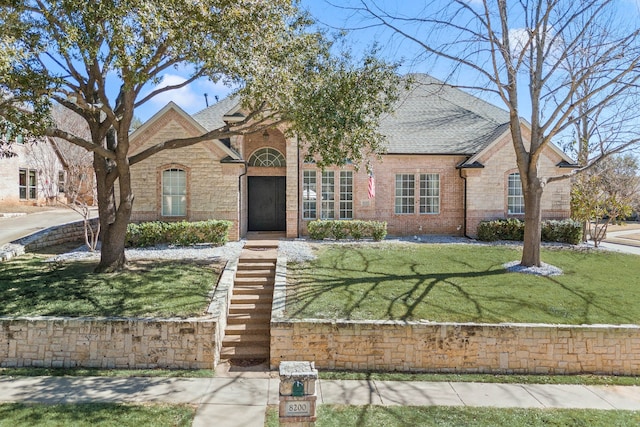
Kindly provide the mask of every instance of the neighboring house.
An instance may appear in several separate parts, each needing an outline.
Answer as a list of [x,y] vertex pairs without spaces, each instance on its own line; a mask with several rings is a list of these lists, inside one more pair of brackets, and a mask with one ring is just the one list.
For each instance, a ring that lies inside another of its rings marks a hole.
[[0,158],[0,204],[23,204],[40,205],[55,202],[59,193],[59,189],[63,186],[66,175],[63,165],[52,144],[48,138],[44,138],[36,142],[26,141],[20,133],[14,129],[3,132],[0,137],[3,141],[12,143],[11,149],[15,156]]
[[[524,218],[524,202],[509,129],[507,112],[466,93],[425,75],[415,75],[416,84],[401,97],[393,113],[381,122],[381,132],[387,136],[387,153],[373,163],[374,195],[370,190],[371,179],[364,170],[356,171],[351,165],[327,168],[323,171],[304,161],[304,143],[285,136],[281,129],[271,128],[265,131],[224,140],[208,141],[176,151],[163,151],[132,167],[132,183],[135,200],[132,220],[176,220],[227,219],[235,223],[229,238],[238,240],[249,231],[283,231],[288,238],[306,235],[308,222],[319,218],[378,220],[387,221],[389,235],[441,234],[474,236],[480,220],[510,217]],[[192,116],[171,102],[131,135],[133,154],[152,144],[172,138],[195,136],[241,117],[242,112],[234,98],[228,98]],[[569,217],[570,181],[564,180],[547,185],[543,199],[543,217],[556,219]],[[573,161],[555,146],[550,146],[540,160],[541,176],[552,176],[565,173]],[[525,135],[530,131],[523,123]]]

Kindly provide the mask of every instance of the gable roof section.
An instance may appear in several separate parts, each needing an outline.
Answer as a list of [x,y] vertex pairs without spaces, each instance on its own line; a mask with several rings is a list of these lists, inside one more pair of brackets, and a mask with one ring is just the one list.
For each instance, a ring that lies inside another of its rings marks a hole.
[[407,77],[413,78],[413,85],[403,92],[392,113],[381,121],[380,132],[387,137],[387,151],[391,154],[454,154],[471,155],[481,150],[491,143],[501,131],[502,126],[510,120],[507,112],[479,98],[462,91],[425,74],[414,74]]
[[221,127],[225,125],[224,118],[227,115],[236,113],[239,108],[239,102],[240,100],[238,96],[230,96],[232,97],[225,98],[193,115],[193,119],[208,131]]
[[[215,128],[208,129],[202,125],[171,100],[170,102],[130,135],[130,140],[133,140],[137,135],[141,134],[170,111],[174,111],[194,126],[199,132],[204,133]],[[213,139],[209,141],[225,153],[229,157],[235,160],[240,159],[240,156],[237,152],[226,145],[221,140]]]
[[[497,128],[493,139],[481,150],[476,153],[457,167],[462,168],[471,168],[476,167],[475,165],[480,164],[479,159],[487,152],[501,141],[503,137],[510,133],[510,123],[505,123],[505,124]],[[551,142],[546,146],[558,155],[561,160],[556,166],[566,168],[575,168],[576,166],[572,159],[557,146]],[[521,127],[524,127],[530,130],[530,126],[527,121],[520,119]]]

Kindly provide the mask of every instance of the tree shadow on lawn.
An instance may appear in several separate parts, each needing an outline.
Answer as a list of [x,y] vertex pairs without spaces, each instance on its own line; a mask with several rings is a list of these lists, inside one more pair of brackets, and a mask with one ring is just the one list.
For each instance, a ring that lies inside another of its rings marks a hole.
[[[520,275],[514,282],[527,281],[531,276],[508,272],[500,265],[492,265],[481,271],[461,259],[447,259],[448,266],[461,265],[459,272],[454,266],[449,272],[425,273],[429,268],[428,263],[407,262],[392,273],[375,267],[385,260],[384,256],[368,257],[354,249],[349,255],[357,256],[358,262],[346,262],[338,257],[329,265],[321,267],[314,266],[311,270],[298,269],[296,287],[287,294],[287,314],[293,317],[318,317],[354,319],[373,319],[418,320],[426,318],[424,308],[429,306],[429,312],[446,312],[448,316],[466,321],[503,322],[505,318],[514,317],[514,313],[525,311],[549,313],[558,318],[574,317],[569,323],[576,324],[591,324],[591,313],[595,310],[633,323],[633,319],[620,314],[611,307],[598,302],[596,296],[589,292],[571,288],[554,277],[536,277],[541,281],[549,285],[554,293],[541,302],[531,298],[524,292],[520,295],[511,293],[500,296],[494,293],[490,295],[483,294],[483,289],[487,289],[487,278]],[[563,312],[561,296],[558,307],[554,306],[556,294],[560,289],[574,296],[581,304],[573,303],[568,312]],[[324,301],[326,311],[317,316],[309,316],[310,311],[319,310],[316,305],[319,300]],[[443,296],[442,292],[460,301],[451,305]],[[436,289],[441,293],[435,298],[428,298]],[[483,281],[483,285],[476,286],[476,281]],[[363,269],[354,268],[359,262]]]
[[[16,262],[0,265],[0,315],[103,316],[151,316],[160,311],[167,317],[174,315],[200,315],[208,300],[208,296],[216,281],[216,277],[220,270],[219,266],[212,266],[210,284],[206,287],[195,285],[172,286],[174,284],[185,280],[182,269],[188,267],[174,261],[131,261],[127,270],[121,273],[98,274],[92,273],[96,263],[84,261],[46,263],[37,259],[21,259]],[[201,305],[196,311],[193,307],[195,300],[199,300]]]

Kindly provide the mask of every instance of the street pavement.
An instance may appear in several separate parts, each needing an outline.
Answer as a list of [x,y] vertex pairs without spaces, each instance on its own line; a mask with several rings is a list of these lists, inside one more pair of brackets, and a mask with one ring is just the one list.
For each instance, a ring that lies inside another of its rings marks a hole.
[[[166,403],[184,403],[198,406],[192,427],[210,426],[223,427],[264,427],[266,405],[277,405],[279,400],[279,380],[275,372],[256,373],[252,372],[209,378],[147,378],[137,377],[119,378],[97,377],[0,377],[0,403],[13,402],[25,402],[50,404],[89,402]],[[376,381],[368,380],[319,380],[317,391],[317,404],[404,406],[445,406],[545,408],[581,408],[607,410],[640,410],[640,386],[598,386],[531,384],[510,384],[447,382]]]
[[637,235],[640,234],[640,228],[635,224],[628,229],[622,228],[616,229],[616,231],[608,231],[606,240],[600,243],[600,246],[609,250],[640,255],[640,240],[637,239]]
[[[75,221],[82,220],[82,215],[79,213],[67,208],[60,208],[38,212],[30,213],[25,215],[4,217],[0,216],[0,246],[50,227]],[[91,211],[91,217],[97,216],[97,208]]]

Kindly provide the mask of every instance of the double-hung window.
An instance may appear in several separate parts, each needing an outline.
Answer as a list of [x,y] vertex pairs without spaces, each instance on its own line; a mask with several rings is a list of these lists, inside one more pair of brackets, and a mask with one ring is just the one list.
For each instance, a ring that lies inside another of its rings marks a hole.
[[419,212],[422,214],[438,214],[440,211],[440,180],[438,174],[420,174],[420,183],[419,181],[420,189]]
[[353,219],[353,171],[340,171],[340,210],[339,214],[341,219]]
[[513,173],[508,176],[507,195],[507,204],[508,214],[512,215],[523,214],[525,213],[524,204],[524,198],[521,181],[519,173]]
[[415,176],[412,174],[396,174],[395,179],[395,214],[413,214],[415,211]]
[[321,192],[322,197],[321,206],[321,219],[335,219],[335,179],[333,171],[322,171]]
[[186,172],[181,169],[170,169],[162,171],[162,216],[186,216],[186,209],[187,205],[186,196],[187,192],[186,187]]
[[308,220],[312,220],[317,218],[317,179],[315,170],[303,170],[303,219]]

